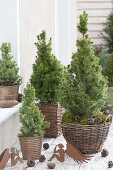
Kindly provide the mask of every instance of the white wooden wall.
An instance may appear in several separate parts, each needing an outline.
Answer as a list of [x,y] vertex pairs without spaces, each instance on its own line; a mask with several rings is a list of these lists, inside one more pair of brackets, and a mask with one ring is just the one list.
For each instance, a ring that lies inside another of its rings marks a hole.
[[[78,0],[77,3],[77,8],[78,16],[83,12],[81,11],[85,10],[87,11],[89,15],[89,19],[88,24],[89,32],[88,32],[94,43],[94,45],[104,45],[104,40],[103,40],[101,35],[99,34],[102,32],[103,28],[103,23],[107,22],[106,21],[107,16],[108,16],[113,9],[113,0]],[[78,35],[79,37],[79,32]]]
[[20,17],[20,64],[21,74],[23,78],[22,86],[22,90],[24,88],[27,82],[28,82],[32,72],[32,65],[35,61],[36,52],[37,50],[34,44],[37,40],[37,35],[41,33],[43,31],[41,30],[46,30],[48,40],[51,36],[52,38],[53,51],[54,53],[55,45],[55,16],[54,7],[55,9],[54,1],[52,0],[19,0],[20,2],[20,11],[19,9]]
[[19,33],[18,26],[18,4],[19,0],[0,0],[0,47],[3,42],[10,42],[12,47],[12,54],[14,57],[17,63],[19,64],[19,54],[18,43],[19,45],[18,38],[18,31]]

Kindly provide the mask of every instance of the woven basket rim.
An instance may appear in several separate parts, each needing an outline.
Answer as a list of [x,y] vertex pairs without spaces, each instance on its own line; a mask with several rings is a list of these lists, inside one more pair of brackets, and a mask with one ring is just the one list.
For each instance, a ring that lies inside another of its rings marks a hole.
[[104,123],[103,123],[99,125],[84,125],[76,124],[72,123],[62,122],[62,126],[71,126],[69,125],[73,126],[84,127],[98,127],[108,125],[110,125],[112,121]]
[[17,85],[5,86],[1,86],[0,84],[0,88],[5,88],[9,87],[7,88],[12,87],[19,87],[21,85]]
[[42,105],[40,104],[45,105],[50,105],[59,106],[61,104],[57,103],[49,103],[37,102],[37,104]]
[[18,138],[29,139],[37,139],[35,138],[39,139],[37,138],[43,138],[43,134],[42,136],[31,137],[27,137],[19,136],[18,134]]

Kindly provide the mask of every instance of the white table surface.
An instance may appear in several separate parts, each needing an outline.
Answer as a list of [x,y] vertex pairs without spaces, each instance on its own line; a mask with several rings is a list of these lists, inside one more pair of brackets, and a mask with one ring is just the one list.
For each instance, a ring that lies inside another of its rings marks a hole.
[[22,104],[19,104],[11,108],[0,108],[0,125],[4,122],[8,120],[10,117],[18,112],[21,105]]
[[[55,170],[108,170],[108,162],[109,160],[113,161],[113,123],[112,123],[108,137],[105,143],[104,144],[103,148],[105,148],[109,151],[109,155],[107,157],[103,158],[101,157],[101,153],[96,153],[98,154],[92,155],[94,156],[88,163],[80,164],[79,164],[71,159],[70,157],[66,156],[65,158],[65,162],[61,163],[55,159],[54,158],[52,162],[56,163],[56,167]],[[47,165],[48,160],[51,156],[56,145],[60,143],[66,145],[66,142],[62,135],[59,137],[55,139],[53,138],[48,138],[44,139],[43,143],[47,142],[48,144],[49,142],[50,148],[47,150],[43,150],[42,148],[42,154],[44,154],[46,158],[46,161],[42,163],[41,163],[38,161],[36,161],[36,166],[33,168],[27,168],[27,170],[48,170]],[[9,166],[6,168],[4,169],[8,170],[12,170],[12,169],[17,170],[25,170],[26,165],[26,161],[22,164],[20,164],[20,163],[11,169],[11,168],[10,163]],[[19,150],[20,148],[19,142],[14,146],[17,147]],[[113,169],[112,167],[111,170]],[[21,153],[20,154],[21,156]]]

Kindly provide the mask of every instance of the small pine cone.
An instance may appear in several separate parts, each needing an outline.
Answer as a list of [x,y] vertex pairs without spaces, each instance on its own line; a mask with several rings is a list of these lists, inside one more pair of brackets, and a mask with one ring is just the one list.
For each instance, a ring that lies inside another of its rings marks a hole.
[[18,101],[14,100],[3,100],[5,101],[0,101],[0,108],[10,108],[18,104]]
[[108,168],[112,168],[113,166],[113,162],[111,161],[109,161],[108,164]]
[[108,109],[105,110],[105,115],[109,115],[110,114],[110,110]]
[[108,151],[105,149],[103,149],[101,153],[101,156],[104,157],[108,156]]
[[93,117],[89,117],[88,120],[88,125],[93,125],[94,123],[94,118]]
[[76,123],[80,123],[81,119],[81,116],[77,115],[74,117],[76,119],[74,120],[78,122]]
[[22,101],[22,96],[23,98],[22,94],[19,93],[18,96],[18,102],[21,103]]
[[55,163],[49,162],[48,161],[47,165],[49,169],[54,169],[56,165]]
[[48,143],[44,143],[43,146],[43,147],[45,150],[49,149],[49,144]]
[[34,167],[35,165],[35,160],[31,159],[33,160],[28,160],[27,162],[27,166],[30,167]]
[[46,158],[45,157],[44,155],[41,155],[39,159],[40,162],[44,162]]
[[94,119],[96,120],[95,121],[97,125],[103,124],[102,123],[102,119],[98,117]]

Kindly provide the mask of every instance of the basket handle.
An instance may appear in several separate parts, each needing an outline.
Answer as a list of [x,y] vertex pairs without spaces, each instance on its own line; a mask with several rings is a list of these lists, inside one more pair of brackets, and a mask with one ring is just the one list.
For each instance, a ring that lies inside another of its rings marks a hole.
[[112,123],[112,115],[110,113],[106,118],[106,122],[109,121],[110,122],[111,121]]

